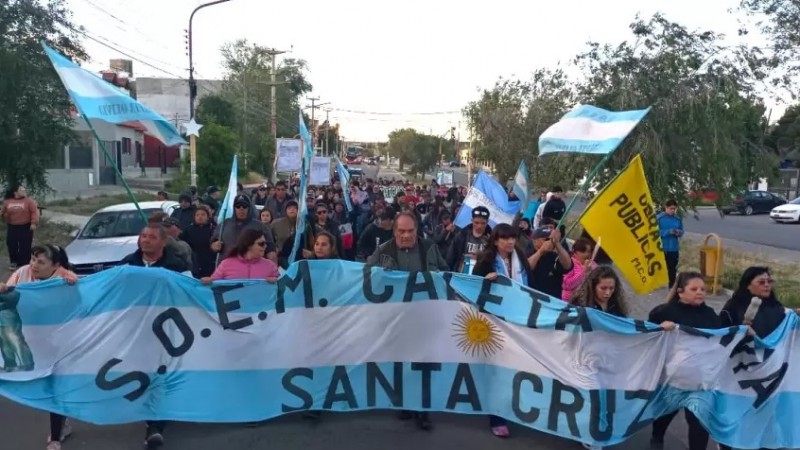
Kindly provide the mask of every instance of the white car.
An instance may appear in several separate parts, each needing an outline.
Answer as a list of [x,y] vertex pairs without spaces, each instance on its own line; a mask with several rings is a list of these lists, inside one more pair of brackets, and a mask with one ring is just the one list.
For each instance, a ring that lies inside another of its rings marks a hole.
[[800,222],[800,197],[799,197],[785,204],[773,208],[770,213],[770,218],[776,222],[787,223],[791,222],[796,223]]
[[[93,215],[82,229],[75,234],[74,239],[65,249],[76,274],[80,276],[87,276],[118,265],[123,258],[137,250],[138,244],[138,237],[146,223],[137,210],[134,203],[125,203],[102,208]],[[138,203],[147,218],[156,211],[162,211],[170,215],[180,205],[174,201],[149,201]]]

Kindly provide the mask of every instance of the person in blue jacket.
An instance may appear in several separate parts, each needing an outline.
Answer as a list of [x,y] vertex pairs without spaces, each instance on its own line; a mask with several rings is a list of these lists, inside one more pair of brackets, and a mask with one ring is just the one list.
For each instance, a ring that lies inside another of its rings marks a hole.
[[682,220],[677,214],[678,203],[674,200],[669,200],[665,203],[663,212],[659,214],[657,218],[667,267],[670,288],[674,285],[678,266],[680,245],[679,239],[684,235],[684,229]]

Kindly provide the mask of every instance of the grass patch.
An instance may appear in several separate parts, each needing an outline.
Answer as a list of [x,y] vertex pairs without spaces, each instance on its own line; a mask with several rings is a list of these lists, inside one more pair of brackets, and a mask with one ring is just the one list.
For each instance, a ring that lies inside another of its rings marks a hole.
[[[102,208],[116,204],[132,202],[127,194],[116,194],[114,195],[102,195],[85,198],[77,197],[73,199],[65,199],[50,201],[43,205],[48,210],[65,213],[79,215],[90,215]],[[139,202],[150,201],[155,200],[155,195],[144,192],[138,192],[134,194]]]
[[[68,224],[57,222],[52,222],[46,219],[40,220],[40,225],[34,233],[33,245],[52,244],[63,247],[67,245],[72,239],[69,234],[76,228]],[[0,249],[0,264],[5,264],[8,260],[8,249],[4,242]],[[0,235],[6,236],[7,232],[7,227],[4,222],[0,222]]]

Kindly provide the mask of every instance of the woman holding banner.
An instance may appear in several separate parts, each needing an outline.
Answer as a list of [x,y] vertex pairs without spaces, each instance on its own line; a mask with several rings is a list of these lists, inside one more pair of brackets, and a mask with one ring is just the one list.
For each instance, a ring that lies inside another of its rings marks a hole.
[[[501,276],[511,279],[527,287],[530,274],[530,268],[523,252],[516,247],[519,229],[511,225],[501,223],[494,228],[489,237],[485,250],[480,254],[472,272],[476,276],[482,276],[487,279],[494,280]],[[495,436],[503,438],[509,437],[510,433],[505,419],[493,415],[489,417],[491,430]]]
[[570,302],[576,305],[588,308],[592,308],[620,317],[627,317],[629,309],[625,301],[619,278],[615,271],[611,267],[605,266],[600,266],[589,271],[584,280],[578,288],[572,295]]
[[[66,252],[60,247],[52,245],[33,246],[30,257],[30,263],[21,267],[14,272],[5,284],[0,282],[0,294],[7,292],[11,287],[27,283],[58,278],[62,278],[69,284],[77,283],[77,275],[68,269],[69,263]],[[0,348],[6,368],[11,365],[13,359],[26,359],[30,361],[16,361],[20,364],[29,365],[32,370],[33,360],[29,350],[12,349],[8,352],[9,340],[26,345],[22,339],[7,339],[5,328],[16,329],[15,337],[21,335],[21,329],[4,324],[3,317],[0,315]],[[61,450],[61,442],[72,434],[72,429],[65,416],[50,412],[50,433],[48,437],[46,450]],[[6,354],[16,354],[17,358],[8,358]]]
[[[676,329],[676,325],[682,325],[704,329],[716,329],[721,327],[721,321],[714,310],[705,303],[706,289],[703,275],[696,272],[680,272],[677,277],[668,295],[667,302],[657,306],[650,311],[648,320],[653,323],[660,324],[663,329],[670,331]],[[689,450],[706,450],[709,438],[709,434],[698,419],[689,409],[685,409],[684,413],[688,428],[688,436]],[[679,411],[676,411],[654,420],[650,444],[652,449],[659,449],[664,447],[664,437],[668,427]]]

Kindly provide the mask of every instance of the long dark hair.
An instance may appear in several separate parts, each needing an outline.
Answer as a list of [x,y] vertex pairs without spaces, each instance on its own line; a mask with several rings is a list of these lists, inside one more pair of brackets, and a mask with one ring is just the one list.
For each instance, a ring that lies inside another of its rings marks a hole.
[[668,303],[674,303],[679,302],[680,298],[679,295],[685,288],[691,280],[698,279],[705,281],[704,277],[701,273],[694,271],[689,271],[685,272],[681,272],[677,274],[675,284],[671,288],[666,299]]
[[70,269],[70,265],[66,251],[62,247],[49,244],[44,245],[38,245],[33,247],[31,251],[31,256],[44,256],[52,262],[66,269]]
[[498,240],[502,239],[513,238],[518,239],[519,235],[519,229],[512,226],[513,225],[502,223],[495,226],[491,233],[487,243],[486,248],[478,257],[478,260],[491,262],[493,266],[497,256],[497,249],[496,244]]
[[609,310],[615,308],[627,317],[629,309],[623,293],[620,279],[614,270],[608,266],[599,266],[587,273],[583,281],[580,285],[574,292],[571,299],[573,304],[581,306],[594,308],[597,304],[595,290],[600,281],[604,279],[613,279],[615,282],[615,289],[613,294],[609,300],[607,305]]
[[[330,259],[339,259],[339,252],[337,247],[336,238],[330,233],[326,231],[320,231],[315,235],[314,242],[321,237],[324,237],[328,239],[331,249],[332,253]],[[316,254],[315,257],[316,259]]]
[[263,231],[256,229],[250,228],[242,231],[240,234],[235,247],[233,247],[227,257],[244,256],[252,245],[259,239],[265,237]]
[[[771,275],[769,267],[763,266],[751,266],[744,271],[741,277],[737,288],[734,292],[732,298],[737,305],[742,304],[742,305],[749,303],[754,295],[749,291],[749,286],[753,279],[761,275],[766,274]],[[774,285],[769,297],[766,300],[778,301],[776,296]]]

